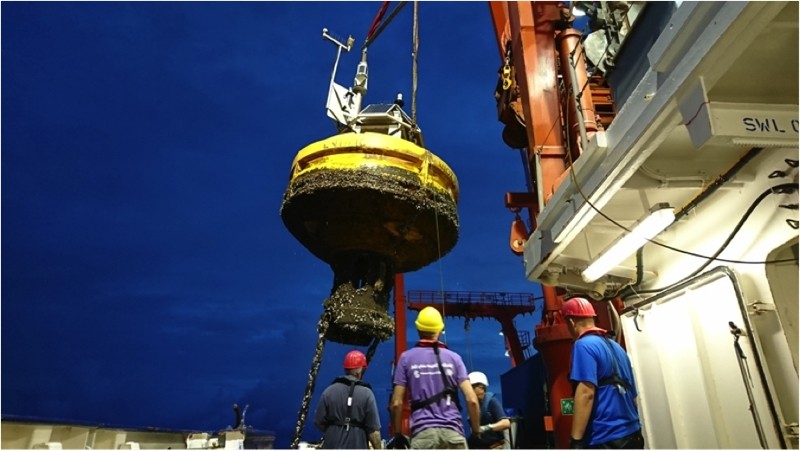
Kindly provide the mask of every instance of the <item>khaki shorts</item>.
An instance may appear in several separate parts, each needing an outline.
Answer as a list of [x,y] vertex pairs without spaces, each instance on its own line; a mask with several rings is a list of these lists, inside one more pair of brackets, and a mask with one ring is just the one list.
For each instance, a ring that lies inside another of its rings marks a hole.
[[410,444],[411,449],[468,449],[465,437],[459,433],[451,429],[445,428],[429,428],[421,431],[411,437]]

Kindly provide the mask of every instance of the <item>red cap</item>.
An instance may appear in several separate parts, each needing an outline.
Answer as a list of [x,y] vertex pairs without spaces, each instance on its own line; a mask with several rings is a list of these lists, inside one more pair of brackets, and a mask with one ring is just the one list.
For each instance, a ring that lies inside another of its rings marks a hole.
[[348,352],[344,359],[343,368],[348,369],[367,368],[367,363],[365,355],[361,352],[357,350],[352,351]]

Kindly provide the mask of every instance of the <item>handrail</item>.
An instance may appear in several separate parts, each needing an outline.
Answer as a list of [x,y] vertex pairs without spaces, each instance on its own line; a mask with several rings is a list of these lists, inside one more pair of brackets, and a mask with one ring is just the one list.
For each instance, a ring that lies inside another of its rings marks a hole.
[[445,303],[472,303],[488,305],[503,305],[532,306],[536,300],[543,299],[542,295],[538,297],[531,293],[493,292],[471,291],[446,291],[446,292],[431,290],[411,290],[407,293],[406,300],[407,303],[434,303],[438,304]]

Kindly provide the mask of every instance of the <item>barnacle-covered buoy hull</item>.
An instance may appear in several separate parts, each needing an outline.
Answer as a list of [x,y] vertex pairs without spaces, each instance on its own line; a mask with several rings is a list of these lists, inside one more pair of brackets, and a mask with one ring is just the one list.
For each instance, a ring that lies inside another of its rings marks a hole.
[[330,265],[334,273],[334,286],[324,304],[330,323],[326,331],[327,338],[337,342],[365,346],[375,340],[386,340],[392,336],[394,324],[387,312],[394,275],[420,269],[447,254],[457,243],[459,226],[457,211],[458,187],[455,175],[443,161],[425,149],[402,139],[375,133],[347,133],[314,143],[301,150],[293,162],[290,183],[284,195],[281,216],[288,230],[313,254]]

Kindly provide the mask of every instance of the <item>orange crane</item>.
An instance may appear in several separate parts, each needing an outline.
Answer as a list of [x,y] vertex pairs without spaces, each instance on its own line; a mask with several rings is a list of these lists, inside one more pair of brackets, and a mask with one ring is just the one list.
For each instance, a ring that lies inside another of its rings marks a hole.
[[[501,60],[500,77],[496,94],[499,120],[505,124],[502,137],[506,144],[513,148],[526,150],[527,162],[526,173],[531,175],[528,192],[505,193],[505,205],[514,214],[509,241],[512,252],[520,256],[531,231],[537,229],[537,218],[565,178],[569,176],[572,164],[581,154],[582,132],[591,137],[611,121],[615,113],[608,89],[597,84],[597,80],[589,78],[582,58],[578,58],[576,70],[568,71],[571,55],[582,54],[579,31],[570,28],[570,10],[564,2],[488,2]],[[554,433],[557,447],[567,448],[572,420],[571,413],[563,411],[563,401],[573,397],[568,375],[573,340],[560,314],[565,289],[542,285],[544,304],[541,323],[535,326],[534,347],[541,353],[547,378],[547,392],[550,415],[544,418],[545,430]],[[503,311],[469,303],[447,302],[447,296],[425,298],[422,291],[406,306],[402,274],[395,275],[395,356],[406,349],[405,322],[405,308],[418,309],[430,304],[444,314],[465,317],[496,317],[506,328],[509,323],[514,333],[504,330],[513,367],[524,360],[517,332],[508,316],[512,310]],[[566,96],[560,89],[566,84],[584,87],[584,94],[577,102],[568,102],[562,114],[562,104]],[[599,327],[608,327],[612,319],[603,304],[596,304]],[[519,214],[526,208],[530,230]],[[406,432],[409,411],[403,413],[403,428]],[[619,311],[620,301],[612,303]]]
[[[579,31],[570,28],[571,14],[567,2],[490,2],[489,6],[501,59],[501,78],[496,95],[499,120],[506,125],[502,138],[510,147],[527,150],[527,173],[538,175],[531,180],[529,193],[506,193],[505,204],[516,216],[511,228],[510,244],[512,252],[520,256],[530,232],[518,213],[524,208],[528,209],[528,217],[532,230],[537,229],[537,217],[565,178],[569,176],[572,164],[582,153],[580,132],[591,137],[612,119],[614,112],[609,101],[608,90],[597,86],[588,76],[583,58],[577,58],[575,71],[569,71],[571,54],[582,55]],[[568,379],[569,363],[573,341],[560,314],[564,289],[543,285],[544,305],[541,323],[535,327],[534,347],[541,353],[547,375],[550,417],[545,418],[546,429],[555,433],[557,447],[567,448],[572,420],[571,412],[564,412],[561,401],[572,397],[572,389]],[[566,97],[560,90],[560,78],[566,86],[582,86],[585,91],[578,101],[568,102],[562,115],[562,102]],[[600,327],[606,327],[611,322],[609,313],[598,305]],[[599,100],[600,113],[596,113],[594,100]]]

